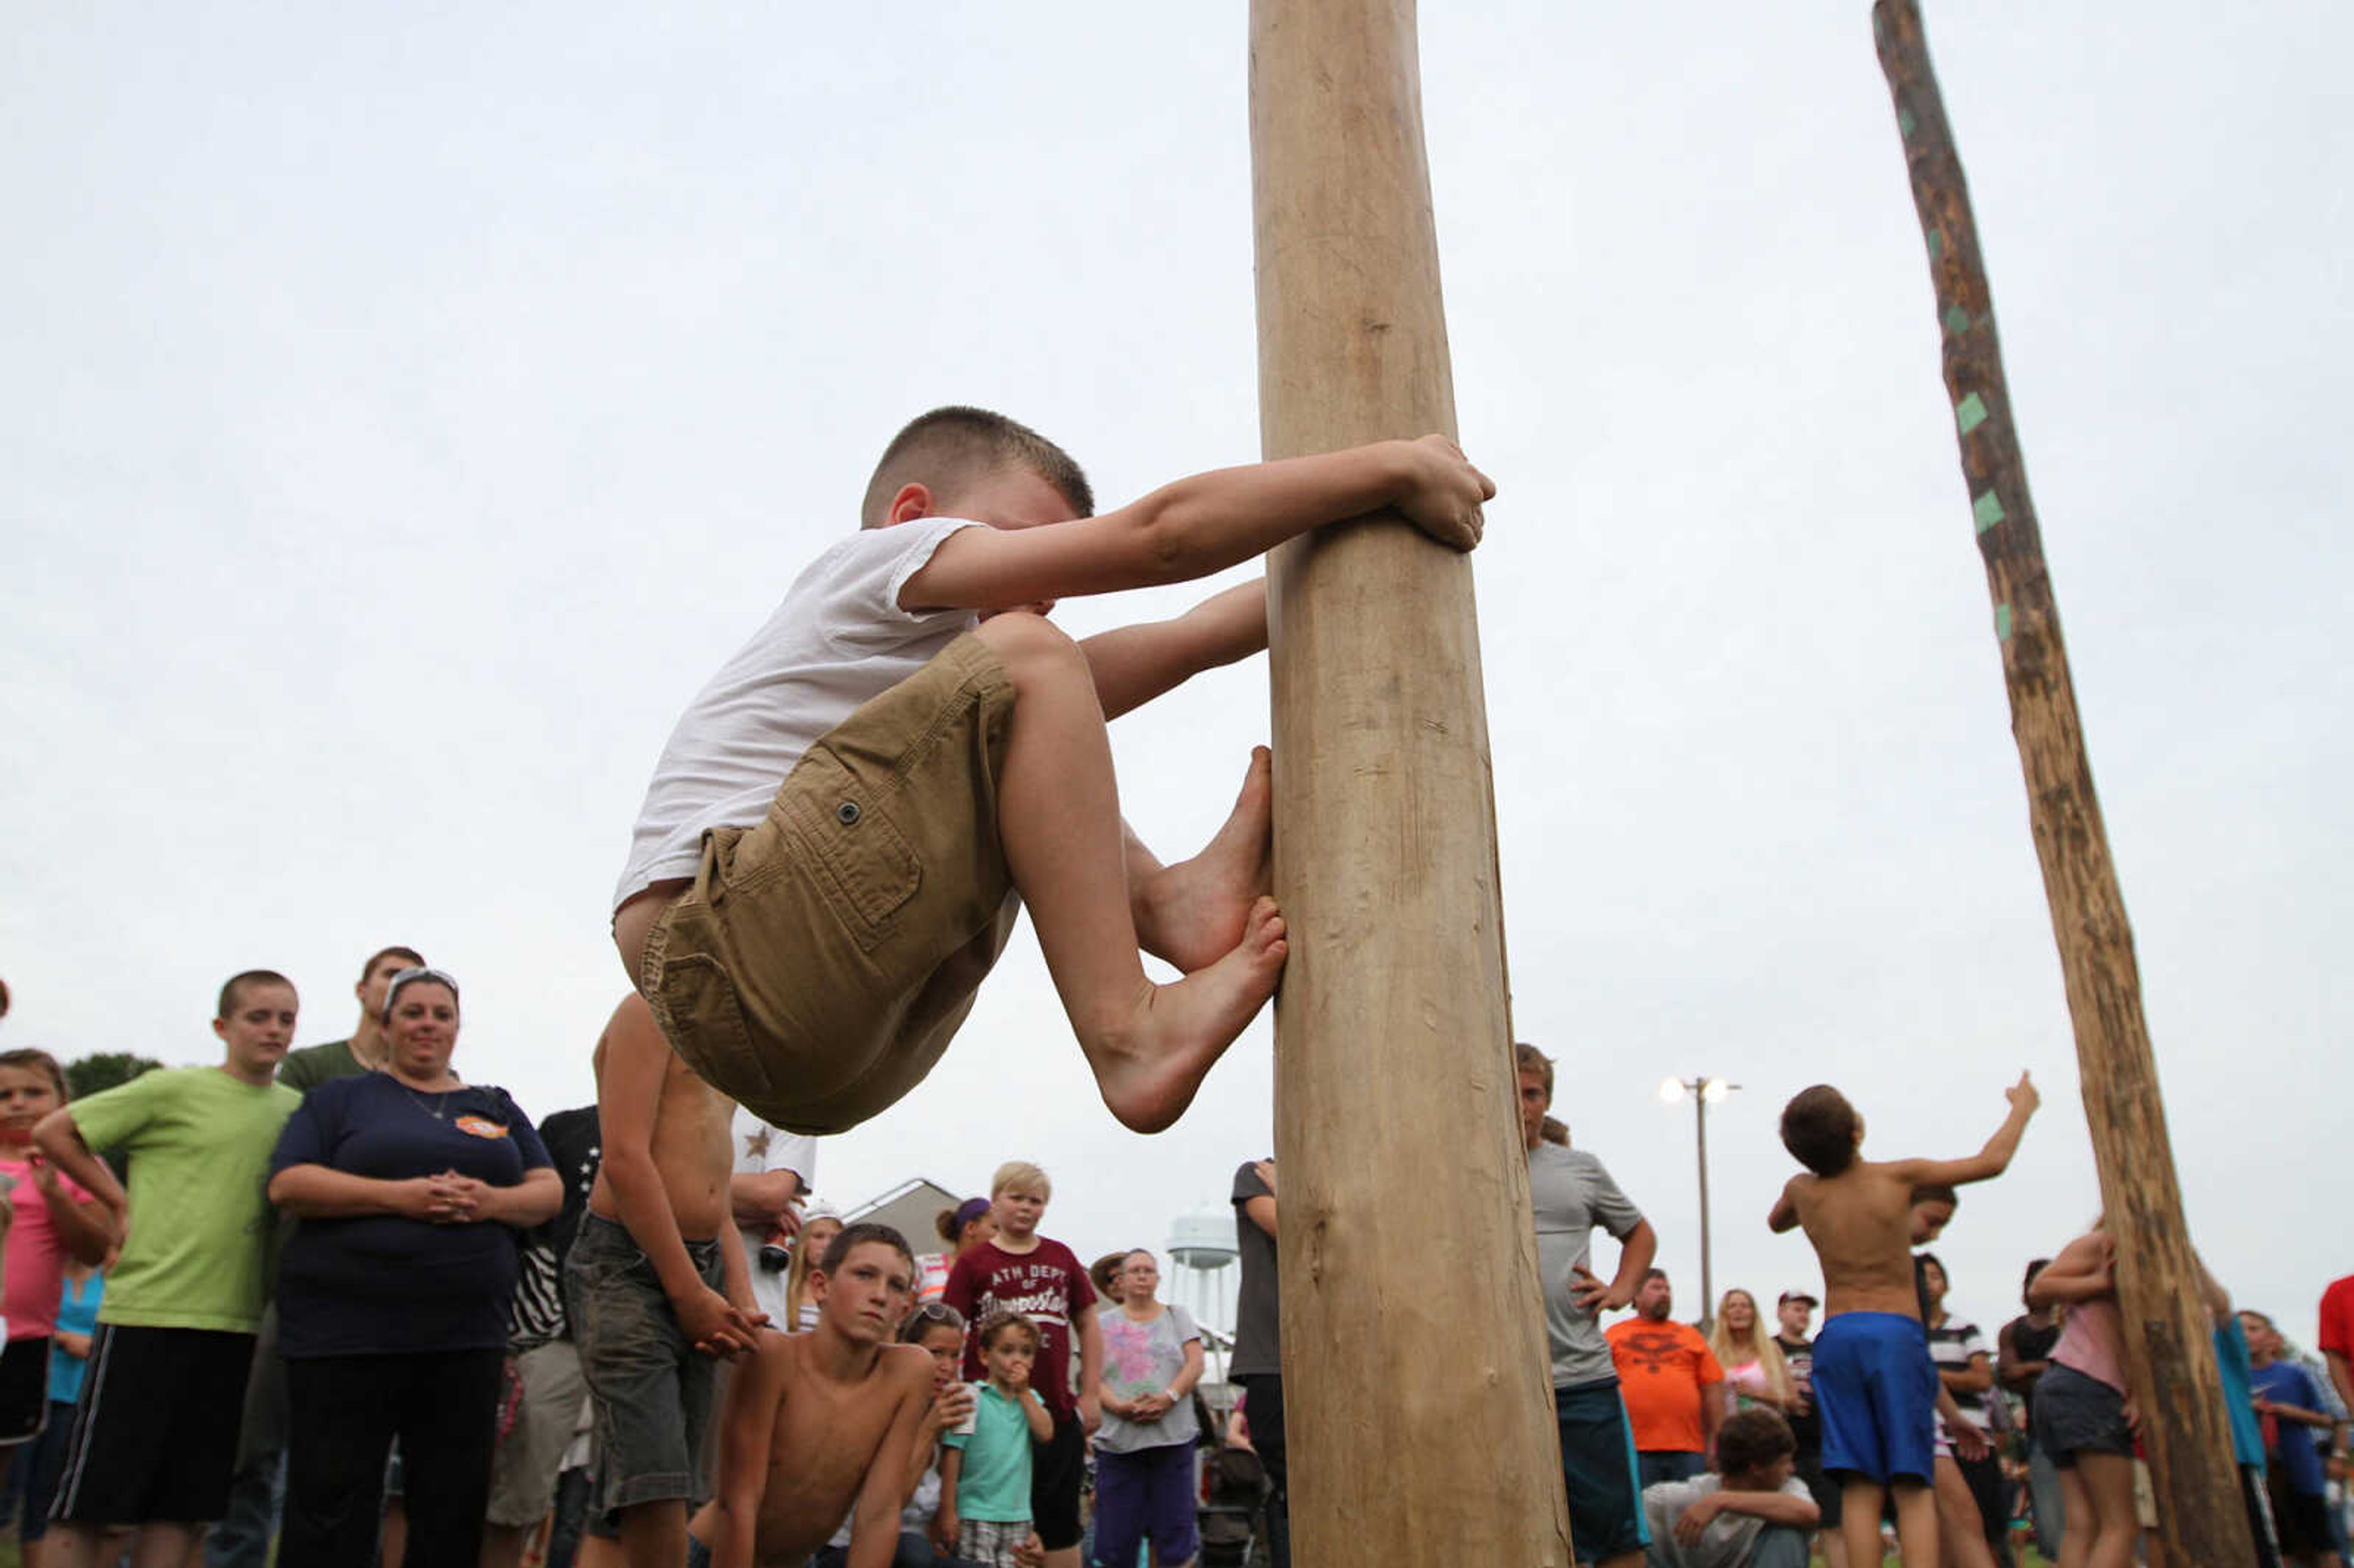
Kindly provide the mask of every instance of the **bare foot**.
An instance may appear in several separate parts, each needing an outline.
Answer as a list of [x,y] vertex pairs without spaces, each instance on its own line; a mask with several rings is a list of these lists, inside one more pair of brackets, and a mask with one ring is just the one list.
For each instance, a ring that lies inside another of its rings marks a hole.
[[1191,1103],[1208,1071],[1271,996],[1288,953],[1284,922],[1272,898],[1260,896],[1248,907],[1240,941],[1214,963],[1147,993],[1129,1026],[1113,1037],[1083,1043],[1107,1105],[1122,1123],[1136,1132],[1155,1133],[1172,1124]]
[[1245,780],[1231,816],[1196,857],[1163,869],[1142,892],[1138,921],[1140,945],[1189,975],[1216,963],[1241,940],[1255,901],[1269,893],[1271,882],[1271,756],[1267,747],[1255,747]]

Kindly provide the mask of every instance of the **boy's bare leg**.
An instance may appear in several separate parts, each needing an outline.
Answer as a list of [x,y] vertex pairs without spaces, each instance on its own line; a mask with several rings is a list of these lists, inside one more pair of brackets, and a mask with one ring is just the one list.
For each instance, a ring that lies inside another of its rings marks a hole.
[[1252,906],[1271,892],[1271,757],[1267,748],[1256,747],[1232,814],[1200,853],[1174,866],[1163,867],[1129,830],[1125,845],[1133,913],[1141,948],[1189,972],[1217,961],[1241,939]]
[[673,1568],[684,1562],[687,1550],[687,1508],[683,1499],[638,1504],[620,1510],[619,1520],[621,1545],[631,1568]]
[[1288,949],[1272,899],[1258,899],[1246,916],[1238,939],[1228,950],[1171,985],[1156,986],[1143,972],[1128,877],[1128,853],[1107,731],[1086,658],[1076,643],[1038,616],[1009,612],[983,622],[977,633],[995,652],[1017,691],[1000,779],[1000,832],[1014,884],[1028,906],[1048,968],[1108,1106],[1126,1126],[1154,1132],[1172,1123],[1193,1098],[1208,1070],[1271,995]]
[[1877,1568],[1882,1558],[1881,1527],[1884,1494],[1882,1487],[1861,1476],[1848,1475],[1842,1482],[1840,1527],[1850,1567]]
[[[1940,1522],[1934,1487],[1907,1479],[1892,1481],[1891,1489],[1895,1516],[1900,1559],[1905,1568],[1939,1568]],[[1876,1507],[1872,1516],[1876,1525],[1878,1511]]]
[[139,1527],[131,1552],[131,1568],[184,1568],[193,1547],[201,1540],[204,1526],[175,1523],[148,1523]]

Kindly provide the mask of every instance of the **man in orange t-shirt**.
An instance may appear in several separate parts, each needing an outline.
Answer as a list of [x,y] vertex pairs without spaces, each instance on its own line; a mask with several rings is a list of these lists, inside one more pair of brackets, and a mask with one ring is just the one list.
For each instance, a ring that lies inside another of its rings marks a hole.
[[1633,1303],[1637,1316],[1615,1325],[1606,1332],[1638,1452],[1639,1482],[1646,1489],[1659,1482],[1690,1479],[1705,1473],[1724,1412],[1723,1372],[1703,1338],[1691,1326],[1670,1320],[1672,1292],[1666,1272],[1654,1267],[1645,1276]]

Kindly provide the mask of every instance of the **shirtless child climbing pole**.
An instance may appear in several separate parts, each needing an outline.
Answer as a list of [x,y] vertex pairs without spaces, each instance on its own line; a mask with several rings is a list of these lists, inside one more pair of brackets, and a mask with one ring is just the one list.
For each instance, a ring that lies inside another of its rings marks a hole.
[[1934,1491],[1934,1415],[1940,1389],[1914,1285],[1914,1196],[1921,1188],[1986,1181],[2005,1171],[2041,1098],[2025,1073],[2006,1094],[2011,1107],[2004,1122],[1978,1154],[1961,1159],[1867,1161],[1860,1157],[1864,1120],[1837,1089],[1823,1084],[1805,1089],[1784,1108],[1782,1141],[1809,1172],[1791,1178],[1767,1218],[1776,1234],[1802,1225],[1819,1259],[1824,1279],[1826,1323],[1814,1346],[1812,1383],[1821,1426],[1823,1467],[1841,1480],[1841,1526],[1850,1563],[1877,1563],[1883,1493],[1893,1498],[1901,1556],[1909,1568],[1937,1563],[1938,1520]]
[[845,1568],[887,1568],[898,1548],[910,1449],[933,1389],[933,1359],[916,1346],[892,1342],[913,1297],[914,1261],[904,1237],[886,1225],[860,1222],[835,1236],[812,1277],[821,1307],[816,1329],[804,1334],[762,1333],[758,1352],[737,1367],[729,1379],[721,1416],[720,1470],[715,1495],[692,1521],[686,1561],[691,1568],[798,1568],[850,1518],[852,1530]]

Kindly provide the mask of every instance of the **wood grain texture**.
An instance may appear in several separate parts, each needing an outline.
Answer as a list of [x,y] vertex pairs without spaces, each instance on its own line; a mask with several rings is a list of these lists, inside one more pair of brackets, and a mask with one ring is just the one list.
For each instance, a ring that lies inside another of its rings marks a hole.
[[[1373,516],[1288,543],[1269,564],[1278,884],[1292,945],[1277,1011],[1277,1115],[1284,1353],[1295,1561],[1302,1564],[1565,1565],[1571,1561],[1523,1151],[1517,1127],[1492,791],[1470,559],[1437,546],[1396,518]],[[1263,447],[1270,459],[1434,431],[1454,434],[1453,400],[1422,129],[1414,6],[1395,0],[1253,0],[1250,58]]]
[[1880,58],[1892,92],[1934,281],[1946,388],[1955,412],[1963,470],[1990,592],[2032,827],[2064,974],[2085,1104],[2109,1230],[2115,1242],[2117,1285],[2133,1379],[2141,1397],[2162,1535],[2175,1562],[2227,1565],[2255,1561],[2230,1445],[2222,1393],[2187,1228],[2140,993],[2132,936],[2096,796],[2063,641],[2005,379],[1988,286],[1966,181],[1914,0],[1878,0],[1872,13]]

